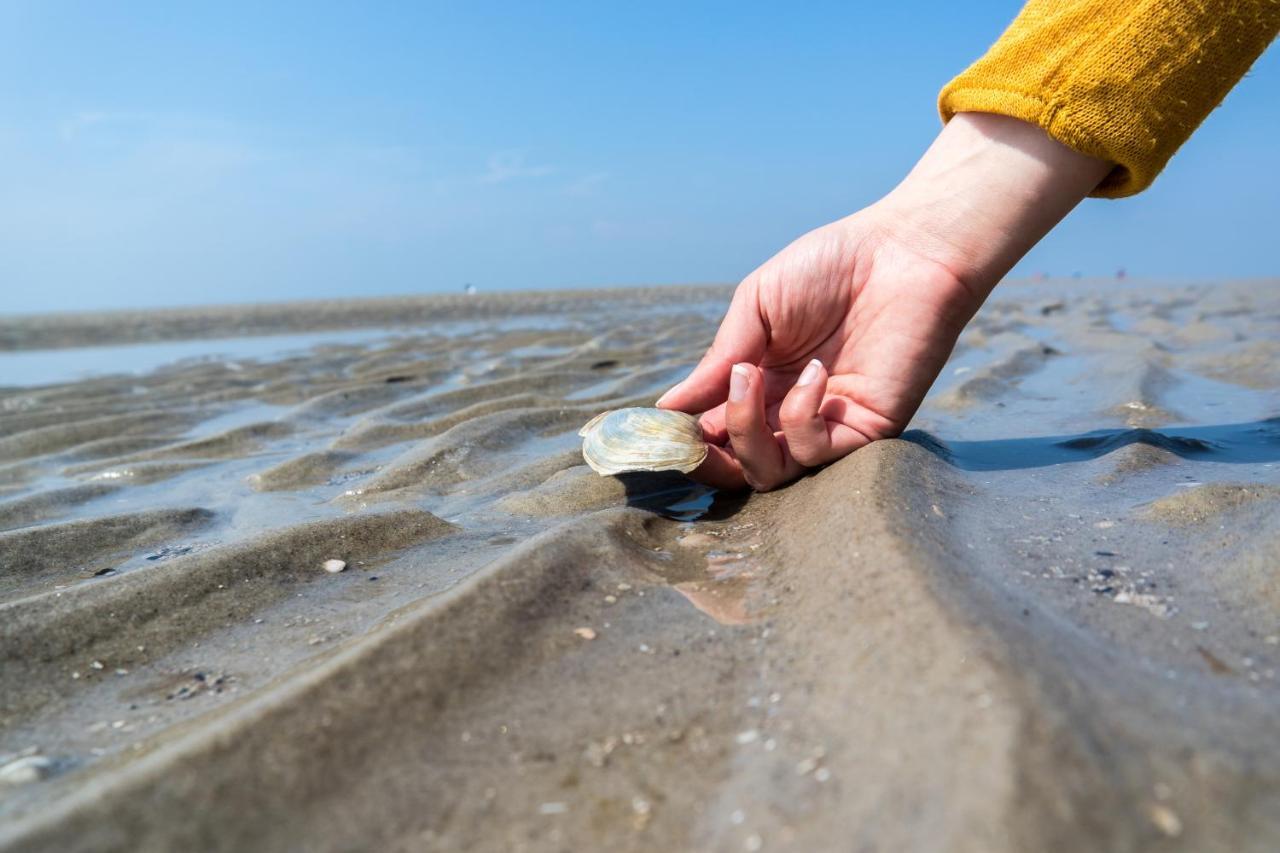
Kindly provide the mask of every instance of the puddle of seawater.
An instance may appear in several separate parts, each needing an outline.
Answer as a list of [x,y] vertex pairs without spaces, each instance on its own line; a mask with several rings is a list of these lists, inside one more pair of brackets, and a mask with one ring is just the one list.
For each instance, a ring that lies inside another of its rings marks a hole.
[[674,584],[673,588],[683,596],[697,609],[722,625],[731,626],[751,624],[756,621],[748,610],[747,601],[753,579],[745,574],[723,580],[689,581]]
[[372,344],[392,341],[429,332],[449,339],[474,338],[481,334],[495,336],[514,331],[556,331],[575,327],[574,318],[554,315],[530,315],[520,317],[470,321],[445,321],[408,327],[385,327],[331,330],[301,333],[139,343],[133,344],[0,352],[0,387],[28,387],[69,382],[115,374],[137,375],[194,360],[274,360],[307,352],[323,346]]
[[245,359],[269,360],[303,352],[322,345],[371,343],[403,335],[403,331],[381,328],[204,340],[193,340],[0,353],[0,384],[27,387],[75,381],[98,376],[121,374],[139,375],[164,367],[194,361],[236,360]]
[[1186,371],[1171,371],[1175,380],[1170,386],[1162,391],[1160,404],[1188,419],[1198,422],[1262,420],[1280,407],[1280,396],[1273,390],[1260,391],[1217,380]]
[[523,359],[536,359],[562,356],[573,351],[574,347],[564,345],[530,344],[506,350],[502,355],[508,358]]
[[[625,372],[604,377],[599,381],[564,395],[564,399],[572,401],[608,398],[615,395],[617,389],[633,377]],[[690,368],[686,365],[679,365],[655,375],[647,388],[656,393],[664,391],[689,374]],[[634,395],[646,389],[630,389],[628,393]]]
[[1106,318],[1112,328],[1121,333],[1128,333],[1132,331],[1136,324],[1137,320],[1129,314],[1123,311],[1114,310],[1107,313]]
[[184,438],[188,440],[196,440],[215,436],[234,429],[252,424],[277,420],[292,407],[275,405],[252,400],[244,402],[201,421],[185,434]]

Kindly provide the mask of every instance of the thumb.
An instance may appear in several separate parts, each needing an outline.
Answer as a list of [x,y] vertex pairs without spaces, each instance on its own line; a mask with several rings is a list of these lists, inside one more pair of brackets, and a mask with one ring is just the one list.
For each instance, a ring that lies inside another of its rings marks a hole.
[[755,288],[744,281],[737,291],[712,345],[689,376],[664,394],[657,402],[658,407],[694,413],[704,412],[722,403],[727,399],[729,378],[733,365],[740,362],[758,364],[764,354],[768,337],[759,309]]

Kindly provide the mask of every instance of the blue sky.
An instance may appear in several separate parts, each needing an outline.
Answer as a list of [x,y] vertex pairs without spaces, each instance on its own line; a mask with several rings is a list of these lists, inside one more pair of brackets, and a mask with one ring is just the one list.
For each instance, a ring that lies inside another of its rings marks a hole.
[[[484,290],[737,280],[800,233],[869,204],[895,184],[938,130],[935,101],[940,86],[984,50],[1018,10],[1019,3],[451,3],[351,4],[307,3],[48,3],[0,3],[0,313],[451,291],[470,281]],[[1146,195],[1121,202],[1089,201],[1025,260],[1017,272],[1108,274],[1122,264],[1135,275],[1188,278],[1277,275],[1274,223],[1280,210],[1280,60],[1272,48]]]

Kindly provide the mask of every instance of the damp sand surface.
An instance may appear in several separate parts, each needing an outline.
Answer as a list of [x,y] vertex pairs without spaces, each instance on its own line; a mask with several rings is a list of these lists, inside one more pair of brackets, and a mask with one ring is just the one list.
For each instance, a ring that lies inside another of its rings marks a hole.
[[1273,850],[1280,846],[1280,382],[1280,283],[1007,282],[966,332],[911,429],[769,495],[718,494],[671,475],[599,478],[581,463],[576,428],[603,408],[648,404],[691,367],[711,339],[731,291],[699,288],[393,300],[0,319],[0,729],[0,850],[144,850]]

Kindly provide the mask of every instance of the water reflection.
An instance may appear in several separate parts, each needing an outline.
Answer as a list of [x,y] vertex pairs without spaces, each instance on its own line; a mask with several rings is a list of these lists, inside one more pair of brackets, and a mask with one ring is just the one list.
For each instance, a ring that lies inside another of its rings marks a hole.
[[1025,469],[1095,459],[1132,444],[1144,444],[1165,450],[1187,459],[1235,464],[1280,462],[1280,417],[1247,423],[1143,429],[1105,429],[1074,435],[969,441],[943,440],[925,431],[915,430],[904,433],[902,438],[924,447],[958,468],[973,471]]
[[695,482],[675,472],[631,472],[617,475],[625,489],[628,506],[637,507],[674,520],[688,522],[700,519],[711,509],[717,493],[715,489]]

